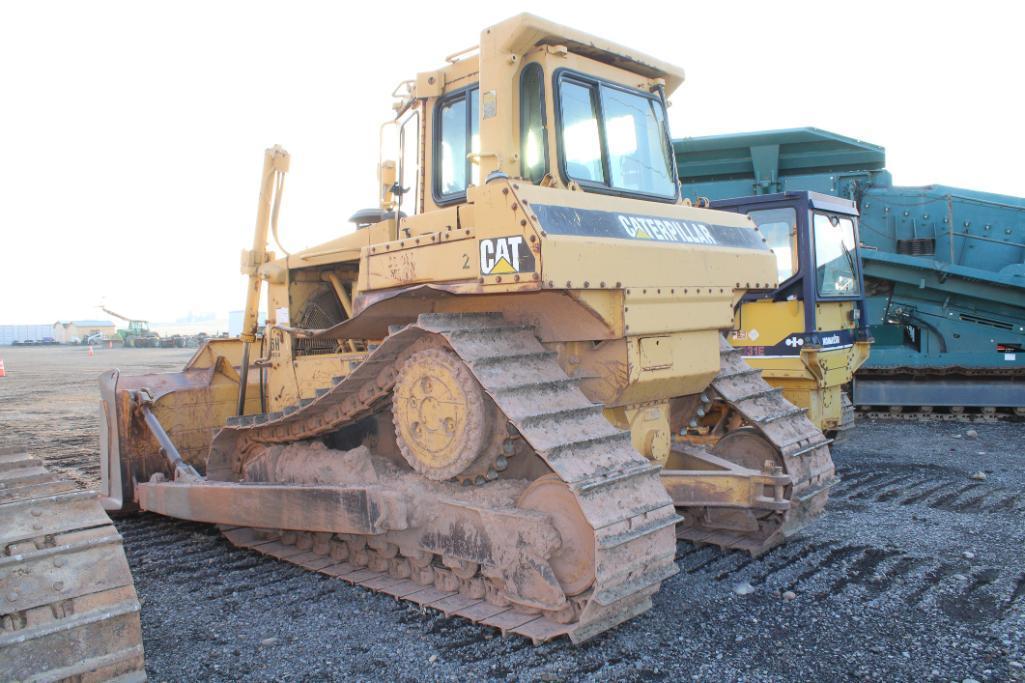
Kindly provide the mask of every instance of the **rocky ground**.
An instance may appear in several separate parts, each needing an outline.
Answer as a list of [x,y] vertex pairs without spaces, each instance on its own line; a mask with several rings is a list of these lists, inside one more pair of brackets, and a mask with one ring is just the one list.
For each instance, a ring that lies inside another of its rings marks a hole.
[[[152,680],[491,680],[906,681],[1025,680],[1025,424],[915,423],[865,420],[833,454],[843,482],[834,489],[826,515],[785,545],[758,559],[681,542],[678,547],[679,574],[666,582],[648,613],[579,647],[562,640],[536,647],[520,638],[504,639],[491,630],[456,620],[231,546],[211,527],[144,515],[119,522],[141,600],[148,673]],[[110,366],[129,372],[175,369],[188,358],[188,350],[98,349],[92,358],[79,348],[2,349],[9,376],[0,380],[0,443],[21,443],[85,485],[96,482],[96,374]]]

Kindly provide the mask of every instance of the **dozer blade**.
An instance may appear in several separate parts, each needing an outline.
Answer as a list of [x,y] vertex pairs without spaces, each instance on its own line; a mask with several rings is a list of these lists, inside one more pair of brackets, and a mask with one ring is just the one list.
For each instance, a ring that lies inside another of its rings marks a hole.
[[0,449],[0,653],[0,680],[144,681],[145,675],[138,601],[120,537],[93,491],[78,490],[75,483],[48,472],[41,461],[16,448]]

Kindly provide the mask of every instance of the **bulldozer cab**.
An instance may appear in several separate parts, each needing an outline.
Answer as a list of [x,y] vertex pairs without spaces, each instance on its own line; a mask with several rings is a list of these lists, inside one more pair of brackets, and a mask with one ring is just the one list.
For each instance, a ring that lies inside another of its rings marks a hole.
[[[711,202],[712,208],[743,213],[753,220],[776,258],[779,286],[770,292],[749,292],[743,299],[734,338],[742,343],[747,342],[761,351],[760,355],[784,354],[797,355],[805,345],[826,349],[844,347],[867,338],[864,310],[864,289],[859,250],[858,211],[853,201],[813,192],[787,192]],[[755,308],[746,303],[791,302],[788,306],[772,308],[775,319],[771,331],[753,320]],[[750,320],[744,321],[745,309]]]
[[797,191],[713,201],[712,208],[745,214],[755,222],[763,239],[775,256],[779,284],[774,290],[746,293],[740,303],[730,341],[756,367],[795,404],[807,409],[815,424],[836,438],[853,424],[850,405],[842,391],[868,356],[870,340],[866,325],[863,278],[859,250],[858,213],[854,201],[809,191]]
[[490,174],[502,174],[538,185],[669,203],[679,202],[678,182],[666,118],[666,94],[683,82],[683,71],[642,54],[525,14],[485,30],[479,46],[448,56],[447,65],[406,83],[398,105],[398,170],[391,171],[389,162],[382,162],[382,207],[408,213],[400,222],[400,232],[411,234],[457,212],[467,201],[467,189],[483,184]]

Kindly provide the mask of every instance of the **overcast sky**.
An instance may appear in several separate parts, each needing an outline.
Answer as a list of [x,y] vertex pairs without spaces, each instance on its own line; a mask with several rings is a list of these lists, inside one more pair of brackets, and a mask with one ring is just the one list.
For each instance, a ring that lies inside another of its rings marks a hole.
[[442,65],[444,56],[477,42],[480,29],[519,11],[529,11],[638,49],[686,68],[689,80],[673,95],[670,119],[674,137],[804,126],[813,126],[884,145],[896,184],[940,183],[1009,194],[1025,195],[1022,88],[1024,4],[1018,3],[725,2],[615,3],[616,12],[597,2],[456,3],[172,2],[0,2],[0,324],[100,317],[99,302],[130,316],[165,322],[194,311],[224,314],[244,303],[237,254],[251,242],[263,148],[280,143],[293,155],[281,217],[282,242],[292,251],[349,232],[348,215],[375,202],[378,127],[390,114],[391,93],[397,82]]

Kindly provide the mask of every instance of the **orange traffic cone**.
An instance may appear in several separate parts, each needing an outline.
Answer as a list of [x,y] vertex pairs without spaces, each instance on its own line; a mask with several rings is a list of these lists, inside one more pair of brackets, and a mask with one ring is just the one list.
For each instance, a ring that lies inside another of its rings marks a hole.
[[93,357],[94,355],[94,350],[92,345],[90,345],[88,349],[88,355],[89,357]]
[[2,358],[0,358],[0,378],[5,377],[6,375],[4,364]]

